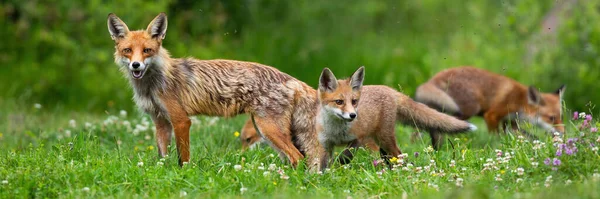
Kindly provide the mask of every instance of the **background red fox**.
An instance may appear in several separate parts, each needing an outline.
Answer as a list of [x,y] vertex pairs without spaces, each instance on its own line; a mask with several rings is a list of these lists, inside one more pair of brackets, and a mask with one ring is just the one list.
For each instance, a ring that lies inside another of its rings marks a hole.
[[189,58],[172,58],[162,44],[167,28],[167,17],[163,12],[153,19],[145,30],[130,31],[126,24],[111,12],[108,16],[108,30],[115,43],[115,61],[129,80],[134,90],[134,99],[139,108],[150,115],[156,126],[156,136],[159,156],[164,157],[167,153],[167,146],[171,141],[171,132],[174,130],[180,165],[190,160],[189,130],[191,125],[189,115],[233,116],[245,113],[250,114],[266,141],[294,166],[306,155],[310,168],[319,169],[322,149],[317,140],[314,126],[315,110],[317,103],[316,91],[304,83],[272,67],[256,63],[228,60],[200,60]]
[[563,94],[565,90],[564,85],[552,93],[541,93],[533,86],[525,86],[510,78],[481,69],[472,67],[458,67],[442,71],[417,88],[415,99],[439,110],[453,115],[460,119],[465,120],[476,115],[483,116],[489,131],[497,133],[501,120],[505,129],[508,123],[513,123],[513,129],[517,129],[516,119],[524,120],[536,125],[550,132],[564,132],[561,104]]
[[[477,129],[474,125],[439,112],[413,100],[407,96],[387,86],[361,86],[364,79],[364,68],[360,67],[349,79],[337,80],[332,72],[326,67],[320,76],[318,93],[319,97],[319,107],[317,115],[317,131],[319,135],[319,140],[327,152],[325,155],[331,156],[335,145],[346,145],[350,147],[356,147],[360,145],[359,141],[371,137],[379,146],[381,155],[386,161],[391,157],[398,157],[401,153],[397,145],[395,133],[396,121],[429,131],[433,135],[437,135],[441,132],[450,133],[458,133]],[[341,163],[346,163],[352,159],[352,154],[346,149],[340,158]],[[436,136],[431,136],[434,147],[440,144]]]

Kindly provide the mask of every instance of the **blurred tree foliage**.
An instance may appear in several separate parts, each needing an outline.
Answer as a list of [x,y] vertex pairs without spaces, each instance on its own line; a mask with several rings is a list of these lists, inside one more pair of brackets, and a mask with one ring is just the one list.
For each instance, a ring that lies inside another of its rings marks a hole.
[[[543,91],[553,91],[562,84],[567,84],[566,103],[571,108],[583,110],[588,102],[600,98],[600,84],[595,83],[600,76],[598,68],[600,61],[600,1],[578,1],[571,5],[570,11],[558,13],[562,24],[557,28],[555,39],[538,39],[536,44],[531,44],[532,38],[539,37],[545,17],[560,1],[520,1],[516,0],[490,1],[479,0],[461,2],[436,0],[376,1],[282,1],[266,0],[144,1],[134,0],[115,2],[92,0],[82,2],[62,0],[46,1],[7,0],[0,3],[0,80],[0,98],[13,98],[29,103],[39,102],[48,106],[62,105],[75,110],[96,110],[133,109],[132,90],[113,62],[114,47],[106,27],[107,13],[114,12],[126,22],[130,29],[143,29],[158,12],[166,12],[170,18],[165,46],[175,58],[191,56],[202,59],[224,58],[259,62],[273,66],[315,87],[322,67],[329,67],[340,76],[348,75],[361,65],[366,66],[366,84],[388,84],[412,95],[417,86],[442,69],[463,65],[473,65],[512,77],[523,83],[536,85]],[[538,51],[531,56],[529,45],[537,45]]]

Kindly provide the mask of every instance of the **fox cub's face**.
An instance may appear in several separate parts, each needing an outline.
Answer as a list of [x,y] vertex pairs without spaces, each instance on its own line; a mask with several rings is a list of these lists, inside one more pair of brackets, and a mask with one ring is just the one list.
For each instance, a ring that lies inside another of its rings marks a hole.
[[332,116],[350,122],[354,120],[357,116],[357,108],[360,97],[360,93],[364,78],[364,67],[360,67],[352,76],[351,78],[343,80],[337,80],[331,71],[327,68],[324,69],[320,77],[318,93],[319,93],[319,99],[321,106],[321,108]]
[[130,31],[125,23],[114,14],[110,13],[108,17],[108,29],[111,35],[111,39],[115,41],[115,62],[119,65],[121,65],[125,72],[134,79],[141,79],[148,72],[156,69],[152,69],[152,67],[158,67],[162,66],[160,57],[158,55],[161,50],[161,44],[166,34],[167,26],[167,18],[164,13],[160,13],[148,26],[146,30],[134,31]]
[[562,96],[565,90],[565,86],[563,84],[558,90],[553,93],[540,93],[536,88],[532,86],[528,88],[528,105],[525,109],[524,112],[532,123],[536,124],[547,130],[552,131],[564,132],[564,126],[563,126],[561,106]]

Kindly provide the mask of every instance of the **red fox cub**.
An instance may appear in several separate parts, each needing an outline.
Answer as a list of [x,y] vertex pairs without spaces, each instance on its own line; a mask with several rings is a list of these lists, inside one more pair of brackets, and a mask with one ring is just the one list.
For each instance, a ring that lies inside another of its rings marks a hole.
[[497,132],[501,121],[505,129],[509,121],[513,124],[513,129],[517,131],[516,119],[524,120],[536,125],[550,132],[564,132],[561,105],[562,97],[566,87],[563,85],[553,93],[541,93],[533,86],[525,86],[510,78],[481,69],[472,67],[458,67],[441,71],[425,83],[418,87],[415,98],[416,100],[436,109],[451,114],[462,120],[466,120],[473,116],[478,115],[483,117],[490,132]]
[[[364,74],[364,68],[360,67],[349,79],[337,80],[333,73],[326,67],[322,72],[319,82],[318,93],[319,105],[316,122],[319,140],[325,149],[327,159],[331,156],[334,146],[341,145],[347,145],[352,148],[360,145],[359,140],[370,138],[379,144],[381,156],[389,163],[388,158],[393,157],[398,157],[401,153],[397,145],[395,133],[396,121],[416,127],[425,129],[432,133],[438,134],[442,132],[449,133],[456,133],[476,130],[475,126],[469,123],[437,111],[414,101],[407,96],[387,86],[363,86]],[[352,154],[345,150],[340,160],[342,164],[352,160]],[[432,138],[433,143],[438,141]]]
[[317,104],[317,91],[304,83],[272,67],[257,63],[228,60],[201,60],[190,58],[171,58],[167,50],[162,45],[167,29],[167,17],[163,12],[155,17],[145,30],[131,31],[123,21],[111,12],[108,16],[107,24],[109,32],[115,43],[115,61],[131,84],[134,92],[134,100],[139,108],[150,115],[156,126],[157,147],[159,156],[164,157],[167,153],[167,147],[171,142],[171,132],[174,131],[175,139],[180,165],[190,161],[190,146],[189,133],[191,122],[188,117],[192,115],[203,115],[229,117],[245,113],[249,114],[267,142],[294,166],[306,155],[308,167],[312,170],[319,169],[323,163],[319,158],[323,156],[323,149],[318,142],[314,124]]
[[[240,140],[242,144],[242,150],[244,151],[249,149],[251,150],[255,148],[260,144],[264,142],[262,138],[258,135],[255,129],[251,120],[252,119],[248,119],[243,127],[240,132]],[[374,151],[379,151],[379,147],[378,146],[374,141],[374,140],[369,137],[365,137],[364,140],[359,140],[359,142],[365,146],[367,148]]]

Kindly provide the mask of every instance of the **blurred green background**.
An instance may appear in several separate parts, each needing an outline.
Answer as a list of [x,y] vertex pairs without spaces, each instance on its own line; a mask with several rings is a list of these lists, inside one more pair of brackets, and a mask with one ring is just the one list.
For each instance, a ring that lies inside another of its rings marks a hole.
[[513,78],[525,84],[532,84],[547,92],[553,91],[563,84],[567,84],[566,103],[570,109],[588,110],[587,104],[600,96],[599,71],[600,53],[600,1],[551,0],[531,1],[513,0],[447,1],[443,0],[353,1],[284,1],[268,0],[148,1],[132,0],[110,3],[98,0],[80,2],[68,0],[42,1],[4,0],[0,5],[0,102],[9,100],[25,104],[39,103],[46,107],[62,107],[68,110],[97,112],[134,109],[131,89],[113,61],[114,46],[107,29],[106,20],[108,13],[115,12],[132,30],[143,29],[160,12],[166,12],[169,18],[168,31],[164,45],[174,57],[195,57],[201,59],[223,58],[258,62],[273,66],[315,87],[322,67],[330,67],[339,76],[347,76],[361,65],[366,66],[366,84],[385,84],[395,87],[412,96],[417,86],[442,69],[462,65],[471,65],[484,68]]

